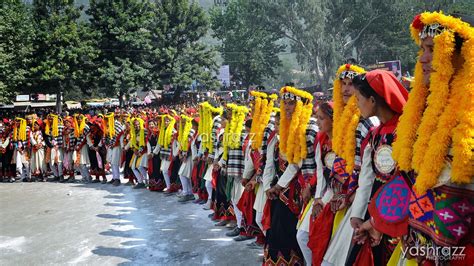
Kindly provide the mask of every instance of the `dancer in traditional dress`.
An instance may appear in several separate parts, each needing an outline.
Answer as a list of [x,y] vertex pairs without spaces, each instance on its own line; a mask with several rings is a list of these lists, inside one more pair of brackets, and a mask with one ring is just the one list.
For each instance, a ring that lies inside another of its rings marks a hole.
[[[403,182],[413,183],[409,202],[399,200],[397,205],[389,206],[393,210],[409,210],[408,219],[408,232],[399,245],[408,250],[417,250],[425,249],[449,251],[445,252],[406,253],[405,257],[393,263],[419,263],[425,265],[445,264],[454,265],[474,265],[474,233],[472,224],[474,216],[474,167],[472,163],[472,155],[474,150],[472,128],[474,90],[473,85],[474,36],[473,19],[468,17],[459,18],[436,12],[425,12],[415,17],[411,25],[412,36],[421,49],[415,69],[415,81],[396,129],[397,137],[393,146],[393,157],[402,171]],[[405,212],[386,213],[378,206],[383,206],[377,198],[369,207],[372,219],[361,228],[369,234],[371,242],[376,244],[382,233],[393,235],[393,229],[405,230],[402,222],[407,222],[399,216]],[[391,191],[391,186],[385,185],[378,195],[383,196]],[[462,249],[462,254],[455,251]],[[408,204],[401,207],[401,203]],[[414,259],[409,261],[403,259]]]
[[16,172],[14,164],[12,163],[14,147],[13,146],[13,136],[12,121],[4,117],[3,122],[3,129],[1,133],[0,146],[0,150],[2,161],[2,168],[1,174],[3,181],[11,182],[15,182],[15,178]]
[[46,173],[47,169],[45,161],[45,143],[42,131],[43,123],[44,122],[38,118],[34,120],[32,128],[33,128],[31,136],[32,153],[31,160],[31,167],[32,175],[35,176],[36,180],[41,181],[46,181]]
[[193,141],[197,135],[197,132],[193,126],[193,118],[186,115],[181,115],[181,118],[179,122],[178,140],[179,146],[179,157],[181,161],[181,165],[179,171],[179,176],[182,186],[182,192],[180,196],[179,202],[184,202],[189,201],[195,199],[192,190],[192,186],[191,177],[193,166],[193,156],[192,152],[191,145]]
[[49,114],[46,121],[45,130],[45,134],[47,138],[46,143],[48,146],[46,152],[46,159],[49,164],[54,177],[51,181],[60,181],[64,179],[63,174],[63,154],[64,156],[63,146],[64,142],[63,137],[63,131],[64,127],[61,124],[59,116],[55,114]]
[[176,119],[170,115],[166,114],[161,117],[160,131],[159,134],[158,144],[153,153],[160,156],[161,160],[161,164],[160,169],[165,179],[166,187],[163,193],[168,194],[176,192],[176,188],[172,187],[171,174],[172,166],[172,162],[176,157],[178,152],[177,143],[175,143],[175,135],[177,131],[175,129]]
[[122,153],[122,149],[121,144],[123,141],[123,134],[124,130],[123,126],[119,121],[115,119],[115,113],[108,113],[105,117],[105,144],[107,148],[107,159],[111,166],[112,170],[112,180],[109,182],[115,186],[120,186],[120,162]]
[[[90,124],[90,131],[87,137],[87,143],[89,147],[89,157],[91,165],[90,169],[91,175],[95,175],[96,178],[91,182],[96,183],[101,182],[103,185],[107,183],[105,172],[106,151],[103,139],[104,137],[104,125],[102,116],[98,116],[93,118]],[[100,177],[102,177],[102,182],[100,181]]]
[[130,140],[128,144],[134,153],[130,162],[130,166],[138,182],[133,188],[137,189],[146,188],[148,177],[147,169],[148,167],[148,145],[146,139],[147,131],[145,127],[145,121],[140,118],[133,118],[130,123]]
[[64,148],[63,165],[65,174],[70,176],[67,180],[62,180],[62,182],[75,182],[74,153],[76,145],[77,140],[74,135],[74,122],[72,116],[68,116],[63,119],[64,127],[63,133],[64,143]]
[[305,187],[315,173],[314,147],[317,131],[316,121],[312,118],[313,98],[310,93],[286,85],[279,91],[282,98],[280,105],[281,110],[280,125],[280,138],[278,144],[268,149],[267,154],[266,168],[274,168],[274,176],[264,176],[264,188],[271,186],[266,192],[268,198],[266,204],[263,219],[263,225],[266,230],[266,242],[264,252],[264,265],[288,265],[303,264],[303,258],[296,239],[298,215],[300,214],[302,206],[301,189]]
[[[355,227],[362,223],[365,214],[371,183],[359,183],[359,175],[363,159],[363,150],[368,140],[368,132],[380,123],[376,117],[365,118],[361,117],[354,94],[353,79],[357,75],[366,72],[362,68],[355,65],[346,64],[339,67],[334,84],[334,92],[333,96],[334,108],[332,142],[332,148],[336,156],[333,161],[329,180],[326,188],[333,191],[328,203],[318,199],[313,202],[320,208],[324,207],[320,214],[321,216],[318,221],[324,223],[313,225],[322,229],[314,231],[310,238],[312,249],[312,258],[313,264],[320,264],[324,257],[323,265],[340,265],[344,264],[351,248],[351,239]],[[317,199],[325,195],[320,194]]]
[[[149,191],[163,191],[166,186],[163,175],[160,168],[161,164],[161,157],[152,153],[149,159],[148,169],[149,179]],[[148,121],[148,129],[149,133],[148,138],[148,142],[150,145],[151,151],[154,151],[158,145],[159,131],[159,125],[157,125],[157,121],[161,121],[161,117],[154,117]]]
[[[391,222],[389,235],[379,236],[371,242],[367,241],[364,229],[367,222],[356,229],[354,239],[366,245],[358,254],[359,258],[354,259],[354,252],[349,258],[349,263],[354,262],[359,265],[366,265],[366,260],[373,255],[373,265],[387,265],[398,240],[394,237],[399,237],[407,233],[407,224],[402,215],[403,211],[408,212],[408,209],[402,211],[396,203],[408,202],[410,193],[406,183],[396,170],[396,166],[391,153],[392,149],[391,145],[396,138],[396,128],[400,115],[408,97],[408,92],[399,82],[392,72],[381,70],[374,70],[354,78],[353,82],[356,89],[356,94],[359,108],[363,117],[377,116],[382,124],[370,133],[370,140],[364,152],[364,166],[369,166],[369,169],[364,167],[361,171],[360,179],[366,179],[373,183],[370,194],[370,205],[377,204],[381,208],[380,217],[390,216],[394,218]],[[387,189],[384,193],[376,194],[383,186]],[[373,215],[373,211],[369,206],[369,213]],[[373,247],[370,251],[370,243]],[[386,201],[387,197],[391,200]]]
[[31,154],[31,141],[30,143],[31,133],[30,126],[27,125],[27,121],[23,118],[17,117],[15,120],[13,131],[13,139],[16,149],[14,155],[16,161],[17,169],[21,172],[20,180],[24,182],[31,182],[30,160]]
[[90,127],[86,122],[87,118],[81,114],[77,114],[73,116],[74,128],[74,136],[76,139],[76,143],[74,161],[75,168],[78,169],[82,177],[82,181],[86,183],[91,181],[91,176],[89,170],[90,161],[89,154],[88,135],[90,131]]

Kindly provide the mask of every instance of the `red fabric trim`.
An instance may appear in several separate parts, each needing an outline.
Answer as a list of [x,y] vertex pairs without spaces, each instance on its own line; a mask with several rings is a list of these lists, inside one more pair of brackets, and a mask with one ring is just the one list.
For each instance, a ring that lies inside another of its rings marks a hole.
[[[311,249],[312,253],[312,265],[321,265],[325,254],[330,242],[335,214],[331,211],[330,204],[327,204],[316,218],[311,217],[310,224],[309,240],[307,246]],[[309,213],[306,215],[310,215]]]
[[267,199],[267,200],[264,207],[262,218],[262,222],[263,230],[266,231],[271,228],[271,205],[272,203],[270,199]]

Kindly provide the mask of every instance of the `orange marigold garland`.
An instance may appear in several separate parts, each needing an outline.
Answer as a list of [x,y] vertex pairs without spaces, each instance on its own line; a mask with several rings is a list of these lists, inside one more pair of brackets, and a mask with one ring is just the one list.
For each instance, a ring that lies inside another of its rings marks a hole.
[[337,155],[344,159],[347,163],[346,170],[351,173],[354,168],[355,164],[356,133],[355,134],[360,118],[360,113],[355,96],[352,96],[349,100],[347,104],[344,104],[340,76],[343,71],[352,71],[360,74],[366,72],[363,68],[353,65],[346,64],[338,68],[334,82],[333,96],[334,108],[334,112],[333,119],[334,123],[333,130],[333,141],[332,146]]

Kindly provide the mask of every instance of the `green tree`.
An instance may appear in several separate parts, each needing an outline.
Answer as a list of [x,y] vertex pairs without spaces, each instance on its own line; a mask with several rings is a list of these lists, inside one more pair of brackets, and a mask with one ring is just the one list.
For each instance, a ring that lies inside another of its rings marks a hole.
[[278,54],[283,51],[284,45],[277,42],[283,37],[270,29],[269,30],[268,24],[256,23],[253,15],[254,9],[253,1],[243,0],[233,0],[224,8],[215,8],[210,12],[212,22],[213,36],[221,41],[220,51],[224,60],[223,64],[229,64],[233,80],[242,82],[243,85],[257,84],[261,84],[265,78],[274,78],[277,73],[277,69],[281,64]]
[[157,2],[155,8],[156,15],[149,29],[152,34],[153,51],[151,60],[153,77],[162,84],[172,84],[180,86],[189,86],[194,80],[210,89],[214,89],[218,86],[218,82],[214,79],[212,74],[217,68],[215,57],[215,51],[201,41],[205,37],[209,29],[209,20],[204,11],[197,2],[186,0],[162,0]]
[[96,59],[97,75],[97,81],[103,92],[110,96],[118,96],[121,102],[124,96],[134,91],[147,87],[153,87],[154,83],[150,77],[150,68],[149,55],[153,47],[151,43],[151,34],[148,28],[154,16],[153,5],[151,2],[134,0],[126,1],[112,1],[90,0],[90,7],[86,12],[90,17],[90,28],[98,34],[97,48],[100,50],[100,56]]
[[[57,93],[59,96],[67,90],[75,90],[80,89],[86,92],[90,89],[88,81],[90,77],[87,70],[92,68],[92,62],[97,56],[97,52],[94,47],[94,39],[86,25],[76,22],[80,16],[80,8],[73,6],[74,0],[68,0],[58,1],[52,0],[35,0],[33,3],[33,10],[36,32],[34,40],[34,51],[33,55],[34,61],[31,69],[34,82],[31,91],[51,93]],[[57,98],[58,111],[61,111],[61,96]]]
[[34,31],[30,15],[26,6],[20,0],[3,2],[0,7],[0,97],[0,102],[8,102],[15,93],[15,92],[22,91],[27,84],[27,78],[29,75],[29,66],[33,49],[33,45],[32,41],[34,36]]

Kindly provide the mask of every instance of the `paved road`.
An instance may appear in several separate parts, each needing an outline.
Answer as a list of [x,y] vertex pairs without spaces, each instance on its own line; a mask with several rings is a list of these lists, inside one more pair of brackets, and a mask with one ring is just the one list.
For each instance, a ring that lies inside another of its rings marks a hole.
[[260,265],[263,251],[250,250],[246,246],[247,241],[238,243],[224,236],[228,229],[214,226],[207,216],[209,212],[192,203],[180,204],[175,196],[167,197],[160,193],[132,189],[126,186],[113,187],[112,185],[94,184],[24,183],[0,183],[0,265],[64,265],[68,264],[87,265],[197,265],[205,264],[218,265]]

